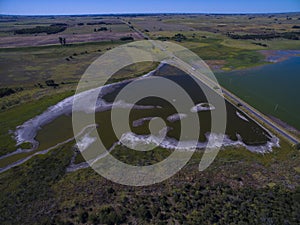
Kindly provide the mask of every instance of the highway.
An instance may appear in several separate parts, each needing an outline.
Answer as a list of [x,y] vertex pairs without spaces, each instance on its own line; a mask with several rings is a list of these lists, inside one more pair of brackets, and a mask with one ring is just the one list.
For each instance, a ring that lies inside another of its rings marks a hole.
[[298,144],[300,141],[296,139],[296,138],[280,127],[278,126],[274,123],[266,118],[260,113],[244,102],[239,99],[228,91],[223,88],[222,89],[223,93],[228,96],[238,104],[241,104],[243,108],[244,108],[254,115],[260,120],[269,126],[277,132],[283,136],[287,139],[293,144]]
[[[170,52],[169,52],[172,59],[186,68],[189,73],[197,77],[201,77],[201,81],[207,86],[223,97],[222,93],[229,99],[228,98],[235,102],[237,108],[237,105],[241,105],[240,109],[242,109],[246,114],[250,114],[256,117],[255,120],[260,124],[261,121],[270,127],[276,132],[293,144],[295,145],[300,143],[299,139],[295,137],[283,128],[276,124],[257,110],[221,86],[203,74],[199,72],[193,68],[190,69],[191,66],[181,60]],[[125,23],[129,26],[135,31],[143,38],[151,41],[148,35],[145,34],[127,22],[127,21],[123,20],[124,24]],[[161,46],[156,43],[158,42],[152,42],[154,46],[166,52],[167,50],[165,49]],[[220,87],[220,90],[216,90],[215,87]],[[219,91],[223,91],[222,92],[221,94]]]

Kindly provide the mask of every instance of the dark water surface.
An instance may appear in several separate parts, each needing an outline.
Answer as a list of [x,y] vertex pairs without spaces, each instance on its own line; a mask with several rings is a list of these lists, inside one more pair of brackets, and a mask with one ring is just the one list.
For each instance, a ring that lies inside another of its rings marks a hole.
[[270,115],[278,118],[299,130],[300,130],[300,57],[293,57],[285,61],[256,68],[239,71],[217,73],[216,76],[221,86],[223,86],[254,107],[266,115]]
[[[142,125],[135,127],[131,125],[136,121],[143,118],[154,117],[159,117],[163,119],[167,126],[171,128],[166,135],[172,138],[179,139],[181,132],[181,121],[171,122],[167,120],[168,116],[177,113],[172,104],[162,99],[155,97],[148,97],[141,100],[136,104],[146,106],[159,106],[158,108],[146,109],[132,109],[130,114],[129,121],[120,114],[120,118],[117,118],[120,124],[125,123],[129,123],[132,131],[133,132],[139,135],[145,135],[150,134],[149,127],[149,121],[145,121]],[[264,145],[270,138],[269,134],[262,128],[231,104],[226,101],[227,119],[226,135],[233,141],[237,141],[239,135],[245,144],[255,146],[260,145]],[[208,102],[203,92],[192,78],[181,71],[170,67],[171,66],[163,66],[155,76],[163,76],[175,82],[185,89],[195,104],[206,102]],[[53,121],[51,125],[47,125],[39,131],[36,139],[45,143],[41,146],[46,147],[45,145],[52,146],[60,133],[53,131],[59,128],[63,130],[65,128],[66,133],[71,137],[73,135],[70,131],[71,125],[71,119],[64,118]],[[101,112],[96,112],[95,117],[96,123],[99,125],[98,132],[106,147],[109,148],[118,140],[114,133],[111,122],[111,110]],[[211,111],[198,111],[200,127],[200,134],[198,139],[201,143],[207,141],[205,135],[210,132],[211,126]],[[105,95],[103,99],[108,102],[113,102],[115,98],[122,88],[131,82],[128,82],[118,86],[114,91]],[[188,120],[192,113],[188,107],[184,113],[188,116],[183,120]],[[204,92],[215,96],[216,99],[220,97],[208,88]],[[249,120],[247,121],[243,120],[237,115],[237,111],[243,116]],[[146,78],[142,81],[147,83],[147,80],[152,78]],[[124,99],[125,102],[131,103],[129,99]],[[189,136],[187,136],[185,140],[189,140]],[[123,109],[116,109],[122,112]],[[219,110],[217,106],[215,110]],[[147,88],[152,88],[149,85]],[[165,86],[165,91],[168,91]],[[134,96],[134,89],[132,93]]]
[[[157,97],[149,97],[143,98],[137,102],[137,105],[148,107],[141,109],[137,108],[130,111],[129,119],[123,117],[124,113],[127,109],[122,108],[117,109],[120,113],[120,117],[114,119],[117,119],[119,128],[126,127],[125,123],[129,124],[132,132],[137,135],[144,136],[150,134],[148,119],[138,126],[132,125],[137,121],[146,118],[158,117],[164,120],[165,124],[168,128],[166,135],[173,140],[180,140],[182,129],[180,120],[174,122],[168,120],[168,117],[177,113],[182,113],[187,117],[183,118],[191,129],[188,128],[188,133],[183,132],[185,136],[183,140],[188,142],[195,140],[206,145],[207,136],[211,131],[211,117],[212,111],[206,111],[192,112],[190,106],[186,107],[186,103],[180,99],[182,95],[176,95],[174,99],[182,105],[183,111],[177,112],[172,103]],[[230,145],[235,141],[239,141],[245,144],[254,151],[261,152],[269,151],[269,149],[259,148],[265,146],[272,138],[268,132],[230,103],[225,102],[227,114],[227,118],[226,135],[228,136],[226,143]],[[0,161],[0,167],[3,167],[35,152],[49,148],[58,144],[74,136],[72,128],[72,117],[69,115],[61,115],[48,124],[45,125],[38,129],[37,135],[35,138],[39,143],[38,149],[33,152],[18,154],[10,156]],[[222,99],[215,92],[207,87],[202,87],[206,89],[201,90],[194,79],[177,69],[168,66],[164,66],[153,76],[162,76],[180,85],[188,94],[192,100],[192,107],[200,103],[208,103],[204,93],[209,93],[215,99]],[[111,116],[111,109],[95,113],[95,120],[98,125],[98,133],[102,141],[107,149],[111,148],[118,140],[112,127]],[[105,94],[102,99],[109,103],[113,101],[122,88],[131,82],[118,83],[111,92]],[[163,85],[157,84],[151,85],[151,79],[155,81],[155,77],[148,77],[137,81],[144,83],[144,88],[153,89],[155,85],[157,89],[162,89],[168,94],[171,90]],[[192,118],[196,116],[198,113],[200,128]],[[130,101],[130,99],[123,99],[127,103],[136,103]],[[218,105],[214,105],[216,111],[220,110]],[[136,95],[135,90],[132,90],[132,96]],[[195,137],[195,131],[200,131],[198,136],[197,132]],[[82,112],[83,116],[88,115]]]
[[[226,101],[227,119],[226,136],[227,134],[232,141],[237,141],[237,135],[241,136],[243,142],[248,145],[261,145],[266,143],[270,138],[267,132],[239,110],[231,104]],[[168,136],[174,138],[178,139],[180,135],[180,120],[172,124],[165,119],[172,114],[177,113],[171,104],[156,98],[148,98],[139,102],[138,104],[145,105],[160,105],[161,108],[137,110],[132,110],[129,123],[132,124],[134,120],[136,120],[147,117],[160,117],[164,119],[169,127],[174,128],[168,132]],[[192,78],[181,71],[170,66],[163,66],[155,76],[162,76],[175,82],[183,88],[185,89],[195,104],[207,102],[207,100],[203,92]],[[211,111],[202,111],[197,113],[199,114],[200,131],[199,142],[206,142],[205,134],[211,131]],[[148,125],[150,124],[146,121],[143,125],[136,128],[132,127],[133,132],[140,134],[149,134]],[[113,92],[105,96],[104,99],[109,102],[112,102],[115,97],[122,88],[122,86]],[[96,121],[100,123],[110,118],[103,120],[103,113],[96,113]],[[208,93],[216,98],[220,97],[207,87],[204,93]],[[108,135],[109,131],[113,131],[110,127],[106,127],[105,132],[106,139],[107,139],[114,134]],[[249,120],[247,121],[243,120],[237,115],[237,111],[246,118]],[[184,113],[189,114],[190,109],[188,109]],[[102,123],[102,127],[107,125]],[[104,132],[99,132],[100,136]],[[215,110],[218,110],[217,105]]]

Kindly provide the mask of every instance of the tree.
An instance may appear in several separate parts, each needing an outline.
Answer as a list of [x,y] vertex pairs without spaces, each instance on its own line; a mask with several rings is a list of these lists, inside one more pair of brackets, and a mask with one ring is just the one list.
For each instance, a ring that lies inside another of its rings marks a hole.
[[184,34],[178,33],[176,34],[171,38],[178,42],[182,42],[180,41],[185,40],[187,39],[186,36],[182,35]]
[[59,37],[59,41],[62,46],[65,46],[66,44],[66,39],[62,37]]
[[55,84],[54,80],[46,80],[45,82],[47,86],[52,87],[50,86],[54,87],[58,87],[60,85],[56,83]]
[[61,37],[59,37],[59,41],[62,46],[63,44],[63,38]]
[[125,37],[121,37],[120,40],[123,41],[132,41],[135,39],[133,37],[123,36]]

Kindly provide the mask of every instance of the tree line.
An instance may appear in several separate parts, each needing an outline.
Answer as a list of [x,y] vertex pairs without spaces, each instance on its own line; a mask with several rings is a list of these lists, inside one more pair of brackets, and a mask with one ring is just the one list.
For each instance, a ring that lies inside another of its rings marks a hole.
[[277,38],[281,38],[293,40],[299,40],[300,34],[300,32],[286,32],[282,33],[276,33],[258,34],[237,34],[227,33],[227,36],[233,39],[242,39],[246,40],[247,39],[251,39],[256,40],[254,39],[267,40]]
[[14,31],[14,34],[35,34],[39,33],[54,34],[62,32],[67,29],[67,24],[62,23],[58,23],[56,24],[52,24],[49,26],[37,26],[33,28],[25,28],[17,30]]

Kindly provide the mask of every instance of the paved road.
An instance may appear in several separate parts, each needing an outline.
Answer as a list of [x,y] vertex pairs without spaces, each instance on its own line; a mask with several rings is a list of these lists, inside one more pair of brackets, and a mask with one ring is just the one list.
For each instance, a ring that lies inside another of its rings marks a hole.
[[[191,69],[193,70],[188,70],[192,75],[196,73],[197,73],[198,77],[200,75],[202,82],[207,86],[213,89],[217,94],[222,95],[222,93],[218,92],[219,91],[215,89],[216,86],[221,88],[220,91],[221,91],[230,98],[238,104],[242,105],[244,109],[251,113],[256,117],[258,121],[262,121],[273,129],[284,137],[293,144],[297,144],[300,143],[300,140],[299,140],[284,129],[281,127],[277,125],[272,121],[267,118],[261,113],[257,110],[252,107],[245,102],[240,99],[230,92],[217,84],[206,76],[198,72],[193,68]],[[124,24],[125,23],[138,33],[143,37],[146,39],[149,39],[149,36],[145,34],[141,31],[130,24],[127,21],[123,20]],[[172,54],[172,59],[187,67],[186,63]],[[167,51],[163,47],[153,42],[152,42],[155,46],[155,47],[159,48],[163,51]]]
[[251,108],[253,107],[249,106],[240,100],[235,96],[228,91],[223,89],[222,88],[223,93],[228,96],[232,99],[238,104],[238,103],[242,105],[243,107],[244,108],[253,114],[259,119],[271,127],[276,131],[286,138],[291,142],[294,144],[300,143],[299,142],[299,140],[298,140],[293,136],[287,132],[283,129],[276,125],[274,123],[267,119],[263,116],[256,110],[255,110]]

